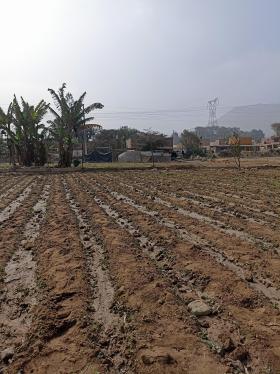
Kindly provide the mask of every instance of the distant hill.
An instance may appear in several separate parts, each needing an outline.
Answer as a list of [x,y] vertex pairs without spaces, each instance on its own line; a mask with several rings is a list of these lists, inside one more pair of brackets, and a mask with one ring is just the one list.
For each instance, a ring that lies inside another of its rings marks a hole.
[[267,135],[271,135],[272,133],[271,127],[270,127],[273,122],[280,122],[280,104],[255,104],[257,105],[241,106],[235,107],[230,111],[223,115],[218,119],[218,125],[228,127],[237,127],[243,130],[261,129]]
[[250,137],[256,141],[258,142],[265,137],[265,135],[263,131],[259,129],[254,129],[246,131],[239,129],[241,128],[226,126],[228,127],[222,126],[206,126],[202,127],[195,127],[194,131],[198,137],[202,139],[206,139],[211,141],[219,139],[226,139],[233,135],[235,133],[241,134],[239,135],[241,136]]

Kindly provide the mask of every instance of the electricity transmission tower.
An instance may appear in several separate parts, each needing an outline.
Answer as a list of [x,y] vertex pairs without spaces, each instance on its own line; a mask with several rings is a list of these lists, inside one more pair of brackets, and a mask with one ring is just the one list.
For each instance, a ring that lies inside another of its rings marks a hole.
[[216,114],[217,105],[219,104],[219,101],[217,97],[216,98],[208,101],[209,116],[208,125],[209,126],[213,126],[217,125],[217,121]]

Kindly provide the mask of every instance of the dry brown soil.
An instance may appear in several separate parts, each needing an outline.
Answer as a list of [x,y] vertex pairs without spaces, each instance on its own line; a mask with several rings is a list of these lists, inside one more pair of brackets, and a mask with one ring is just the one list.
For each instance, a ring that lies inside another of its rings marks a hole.
[[[73,173],[50,175],[0,175],[0,373],[61,373],[196,374],[252,373],[263,374],[280,374],[280,169],[249,169],[245,170],[196,168],[188,170],[161,170]],[[199,307],[197,311],[191,308],[195,300]]]

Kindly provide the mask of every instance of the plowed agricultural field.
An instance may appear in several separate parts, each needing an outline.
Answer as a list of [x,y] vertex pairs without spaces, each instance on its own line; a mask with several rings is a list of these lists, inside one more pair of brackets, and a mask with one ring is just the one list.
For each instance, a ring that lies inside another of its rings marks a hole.
[[256,373],[265,374],[280,373],[280,170],[248,170],[240,172],[227,169],[196,169],[187,171],[131,171],[36,175],[0,175],[0,373],[79,373],[83,374],[120,373],[195,374]]

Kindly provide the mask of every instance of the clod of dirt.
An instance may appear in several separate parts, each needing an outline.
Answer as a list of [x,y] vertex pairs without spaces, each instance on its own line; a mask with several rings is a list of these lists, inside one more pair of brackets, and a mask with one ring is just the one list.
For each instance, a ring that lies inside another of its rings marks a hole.
[[220,337],[220,339],[222,344],[222,348],[224,352],[231,352],[235,349],[235,345],[233,341],[230,336],[228,336],[224,335]]
[[156,362],[167,365],[172,365],[176,363],[176,361],[169,353],[163,354],[158,354],[153,353],[149,354],[144,354],[141,356],[142,360],[145,365],[150,365]]
[[210,306],[207,305],[207,304],[200,300],[195,300],[188,304],[188,308],[193,315],[198,316],[206,316],[210,314],[211,314],[212,311]]
[[28,251],[33,249],[33,243],[30,241],[23,241],[22,244],[24,248],[24,249]]
[[141,357],[144,364],[146,365],[150,365],[154,363],[155,361],[154,357],[153,357],[146,355],[142,355],[142,357]]
[[249,360],[250,356],[249,353],[245,347],[241,346],[239,346],[230,354],[230,358],[236,361],[241,361],[239,362],[245,363]]
[[5,364],[7,365],[7,363],[8,365],[10,358],[11,360],[14,355],[14,349],[13,347],[9,347],[2,351],[0,357],[1,357],[1,361]]
[[250,282],[254,282],[254,277],[252,273],[250,272],[245,272],[244,277],[246,281]]
[[159,356],[158,355],[157,360],[160,362],[164,364],[171,365],[176,363],[176,361],[170,354],[166,354],[166,355]]

